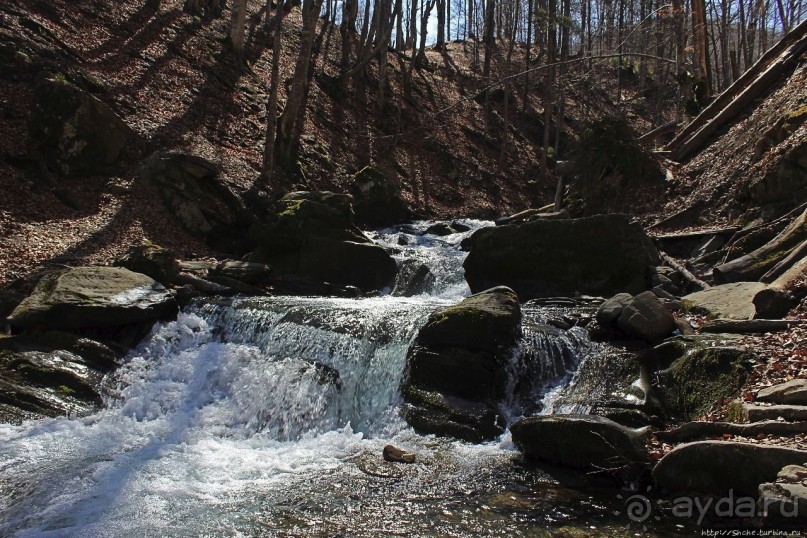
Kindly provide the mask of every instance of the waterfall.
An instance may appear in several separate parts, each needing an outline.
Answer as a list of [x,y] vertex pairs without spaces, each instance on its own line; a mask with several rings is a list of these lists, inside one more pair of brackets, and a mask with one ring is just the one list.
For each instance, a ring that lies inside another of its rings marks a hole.
[[[293,508],[294,517],[317,522],[325,512],[335,522],[337,506],[350,505],[353,495],[371,495],[375,482],[363,493],[350,492],[359,468],[363,470],[388,441],[414,448],[424,458],[434,457],[435,465],[419,487],[434,494],[452,484],[459,491],[486,473],[487,466],[512,454],[495,443],[479,446],[418,436],[399,418],[399,386],[405,369],[406,351],[427,317],[434,309],[451,304],[470,293],[462,278],[463,253],[457,247],[470,231],[440,238],[423,234],[427,223],[378,232],[376,239],[394,250],[400,263],[410,259],[426,266],[433,277],[429,290],[412,297],[387,296],[359,299],[303,297],[223,298],[194,302],[172,322],[160,323],[107,380],[106,408],[89,417],[47,419],[18,426],[0,425],[0,534],[74,536],[149,534],[260,534],[267,517],[274,522],[272,532],[284,533],[299,523],[283,520],[291,502],[317,483],[333,495],[318,505]],[[510,398],[502,403],[511,419],[537,412],[552,412],[551,391],[567,382],[587,352],[585,330],[560,331],[546,324],[545,310],[524,305],[524,333],[511,365]],[[308,493],[313,498],[320,494],[316,488]]]

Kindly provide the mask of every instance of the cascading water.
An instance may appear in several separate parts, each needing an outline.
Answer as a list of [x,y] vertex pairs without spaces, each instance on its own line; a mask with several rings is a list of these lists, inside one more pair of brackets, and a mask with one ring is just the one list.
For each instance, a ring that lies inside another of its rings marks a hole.
[[[600,509],[591,498],[569,491],[544,497],[525,494],[524,475],[513,465],[514,453],[505,438],[497,443],[473,445],[416,435],[399,416],[399,384],[404,374],[406,350],[430,312],[470,293],[462,278],[460,242],[470,231],[440,238],[423,234],[425,223],[377,233],[376,239],[395,251],[400,263],[421,264],[429,269],[429,286],[414,297],[385,296],[365,299],[283,297],[220,299],[192,304],[173,322],[159,324],[108,380],[107,408],[89,417],[48,419],[16,426],[0,425],[0,535],[38,536],[223,535],[376,535],[380,533],[455,536],[519,532],[519,525],[530,522],[586,524],[601,521]],[[512,364],[511,397],[504,403],[510,418],[552,409],[552,388],[570,377],[588,348],[584,330],[547,332],[540,308],[525,307],[525,335]],[[403,468],[382,463],[380,449],[389,442],[416,451],[419,464]],[[521,500],[524,494],[531,499],[528,510]],[[466,221],[472,229],[483,223]]]

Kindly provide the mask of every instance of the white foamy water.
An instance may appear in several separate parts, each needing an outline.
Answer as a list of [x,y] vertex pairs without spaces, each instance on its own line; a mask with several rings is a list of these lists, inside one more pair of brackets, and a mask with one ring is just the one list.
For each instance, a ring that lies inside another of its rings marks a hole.
[[[223,299],[195,304],[172,322],[159,324],[108,380],[107,407],[90,417],[49,419],[13,426],[0,424],[0,536],[149,536],[346,534],[372,536],[384,533],[427,535],[440,532],[439,518],[447,519],[450,529],[468,529],[456,535],[473,535],[480,522],[469,515],[459,517],[444,508],[449,498],[463,504],[471,491],[484,492],[498,484],[496,474],[513,456],[507,433],[500,442],[472,445],[416,435],[400,417],[399,386],[405,370],[406,351],[429,314],[438,307],[454,303],[469,292],[462,279],[460,241],[471,232],[440,238],[420,235],[425,222],[403,231],[385,230],[379,238],[390,244],[402,234],[409,236],[396,255],[399,259],[415,258],[427,265],[435,277],[434,291],[417,296],[352,299],[290,297]],[[524,345],[544,363],[528,371],[539,380],[562,377],[579,362],[576,336],[559,343],[529,333]],[[382,463],[379,453],[388,442],[417,452],[419,464],[402,469]]]

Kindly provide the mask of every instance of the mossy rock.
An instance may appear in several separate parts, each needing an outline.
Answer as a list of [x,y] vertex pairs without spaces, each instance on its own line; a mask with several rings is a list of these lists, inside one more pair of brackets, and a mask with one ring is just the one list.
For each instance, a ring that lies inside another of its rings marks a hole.
[[751,371],[751,363],[755,356],[752,352],[744,348],[727,346],[711,347],[696,344],[692,346],[686,346],[683,354],[672,362],[669,367],[656,373],[659,381],[658,390],[660,399],[665,411],[671,418],[679,420],[693,420],[709,412],[718,402],[731,399],[737,396]]
[[397,264],[383,248],[375,244],[354,225],[351,198],[347,195],[328,192],[315,192],[301,191],[288,194],[278,201],[268,219],[263,223],[253,226],[250,232],[258,246],[249,261],[269,264],[278,275],[297,277],[343,286],[354,286],[365,292],[377,291],[392,286],[397,270]]
[[418,338],[418,344],[426,346],[453,346],[473,350],[494,351],[504,345],[513,345],[520,332],[521,311],[518,297],[513,290],[504,286],[500,286],[476,294],[466,298],[457,304],[434,312],[420,331]]

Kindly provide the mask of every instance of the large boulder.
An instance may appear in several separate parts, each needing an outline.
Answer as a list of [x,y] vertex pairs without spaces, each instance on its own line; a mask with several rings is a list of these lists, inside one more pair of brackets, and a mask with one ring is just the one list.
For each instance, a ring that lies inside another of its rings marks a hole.
[[408,372],[402,392],[407,403],[403,415],[418,432],[452,436],[476,442],[495,437],[503,432],[504,422],[497,405],[505,397],[506,381],[506,367],[520,333],[521,312],[518,298],[511,289],[499,287],[469,297],[457,304],[434,312],[420,331],[407,356]]
[[648,461],[647,451],[642,438],[643,431],[626,427],[604,417],[589,415],[547,415],[525,418],[515,423],[510,429],[514,443],[527,458],[575,468],[599,470],[615,470],[637,464],[641,465]]
[[780,447],[746,443],[721,441],[699,441],[678,446],[660,460],[653,470],[653,476],[658,487],[669,492],[694,492],[708,494],[727,495],[731,489],[735,495],[747,495],[756,496],[760,484],[774,481],[782,468],[788,465],[801,465],[807,462],[807,451]]
[[112,327],[149,322],[174,316],[179,308],[168,290],[148,276],[117,267],[75,267],[47,274],[41,279],[32,293],[17,306],[7,320],[13,327],[24,329],[43,327],[51,329],[75,329]]
[[353,197],[353,206],[356,220],[362,224],[372,226],[388,226],[405,220],[409,213],[405,204],[401,198],[398,187],[379,171],[371,167],[365,167],[354,175],[350,184],[350,193]]
[[284,196],[276,205],[266,221],[252,227],[250,232],[259,247],[251,256],[251,261],[270,264],[275,273],[284,276],[293,276],[343,286],[354,286],[366,292],[380,290],[393,284],[398,269],[394,259],[380,246],[375,244],[353,225],[353,213],[349,196],[327,192],[294,192]]
[[657,251],[641,227],[621,215],[599,215],[580,219],[558,220],[539,220],[518,225],[508,225],[484,228],[477,231],[470,237],[470,252],[464,263],[465,277],[474,292],[497,285],[508,285],[523,299],[581,294],[610,296],[622,292],[636,294],[648,289],[647,267],[657,263]]
[[214,249],[231,254],[240,255],[255,247],[246,233],[253,220],[241,199],[222,181],[218,165],[201,157],[179,152],[158,152],[149,156],[139,169],[139,175],[155,187],[168,210],[188,233],[204,241]]
[[43,160],[49,168],[64,175],[85,175],[103,172],[108,166],[116,162],[133,135],[131,130],[116,113],[100,100],[65,80],[47,79],[33,87],[32,108],[29,125],[29,148],[32,155]]

